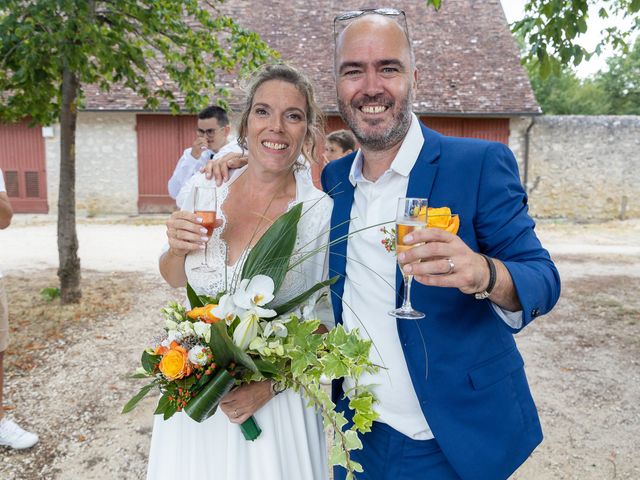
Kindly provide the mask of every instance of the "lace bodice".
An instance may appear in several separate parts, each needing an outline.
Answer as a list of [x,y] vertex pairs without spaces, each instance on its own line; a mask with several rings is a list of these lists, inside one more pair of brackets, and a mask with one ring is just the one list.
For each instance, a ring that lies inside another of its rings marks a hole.
[[[290,203],[289,208],[303,201],[303,212],[298,227],[292,262],[305,253],[323,247],[319,253],[307,259],[301,264],[288,272],[272,304],[278,305],[306,291],[319,281],[323,280],[326,274],[326,260],[332,201],[328,196],[314,187],[307,173],[303,172],[296,173],[296,198]],[[221,237],[226,224],[224,210],[224,203],[228,195],[230,186],[243,173],[244,168],[236,171],[230,180],[217,189],[218,218],[225,221],[222,227],[214,230],[208,248],[209,263],[217,269],[209,274],[192,270],[204,261],[204,252],[194,252],[188,255],[185,262],[185,269],[189,283],[197,293],[214,296],[221,291],[230,289],[240,281],[240,275],[248,252],[244,252],[234,265],[226,267],[226,257],[227,245]],[[195,176],[194,185],[205,184],[210,181],[200,174]],[[323,323],[333,323],[327,318],[323,318]],[[189,198],[184,205],[189,205]]]

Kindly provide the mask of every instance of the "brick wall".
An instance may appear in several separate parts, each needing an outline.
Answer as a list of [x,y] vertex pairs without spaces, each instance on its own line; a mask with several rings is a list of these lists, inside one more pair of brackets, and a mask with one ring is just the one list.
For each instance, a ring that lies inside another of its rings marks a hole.
[[[130,214],[137,214],[138,184],[138,174],[136,152],[135,113],[101,112],[81,112],[78,117],[76,137],[76,206],[79,215],[92,215],[109,213]],[[57,212],[60,157],[60,146],[59,142],[60,128],[57,124],[54,129],[55,134],[53,138],[48,138],[45,142],[49,208],[52,213]]]

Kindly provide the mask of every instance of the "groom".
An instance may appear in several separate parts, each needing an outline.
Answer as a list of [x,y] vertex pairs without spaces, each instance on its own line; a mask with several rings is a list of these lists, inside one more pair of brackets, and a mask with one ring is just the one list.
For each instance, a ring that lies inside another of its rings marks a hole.
[[[330,247],[330,276],[341,275],[331,292],[335,317],[348,329],[357,328],[374,341],[374,360],[385,368],[367,378],[379,400],[377,410],[380,416],[370,432],[361,436],[364,448],[353,455],[365,467],[357,480],[434,479],[494,480],[506,478],[522,464],[542,439],[540,423],[513,335],[534,319],[552,309],[560,294],[558,271],[536,237],[512,152],[500,143],[445,137],[423,126],[411,110],[417,78],[404,12],[391,9],[352,12],[336,17],[336,84],[340,113],[361,144],[360,151],[326,165],[322,177],[323,187],[334,198],[332,240],[372,225],[394,219],[398,197],[425,197],[433,207],[448,207],[461,218],[457,236],[434,228],[415,231],[406,241],[419,245],[398,257],[406,272],[415,275],[411,298],[415,309],[427,313],[424,320],[395,320],[386,313],[399,305],[404,285],[395,258],[380,245],[384,235],[376,228],[366,229]],[[342,397],[353,385],[346,380],[344,385],[334,385],[334,397],[344,409],[349,402]],[[335,479],[345,479],[344,469],[335,470]]]

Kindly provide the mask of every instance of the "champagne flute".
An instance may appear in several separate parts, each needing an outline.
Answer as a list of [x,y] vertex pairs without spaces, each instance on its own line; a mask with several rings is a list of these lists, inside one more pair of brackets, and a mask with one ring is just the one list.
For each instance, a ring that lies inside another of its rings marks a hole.
[[193,212],[203,220],[201,225],[207,229],[207,237],[210,239],[205,243],[204,260],[198,267],[194,267],[192,271],[205,272],[212,272],[216,269],[209,263],[208,246],[211,239],[216,218],[217,208],[217,203],[216,188],[211,186],[195,186],[193,194]]
[[[399,198],[396,217],[396,255],[409,249],[416,245],[404,245],[404,237],[417,229],[427,228],[427,214],[428,200],[423,198]],[[402,272],[404,283],[404,296],[402,306],[389,312],[389,315],[401,319],[421,319],[425,317],[425,314],[412,308],[410,298],[411,286],[413,275]],[[401,269],[403,264],[399,264]]]

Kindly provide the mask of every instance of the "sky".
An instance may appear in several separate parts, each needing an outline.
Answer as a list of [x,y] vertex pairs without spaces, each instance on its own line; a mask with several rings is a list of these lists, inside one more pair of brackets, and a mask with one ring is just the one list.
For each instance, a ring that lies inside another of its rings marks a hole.
[[[620,18],[610,18],[605,21],[599,18],[597,14],[598,8],[598,2],[595,7],[590,8],[590,13],[588,23],[588,29],[586,33],[578,37],[578,43],[588,50],[593,50],[601,37],[600,31],[604,28],[615,23],[619,25],[630,25],[630,22]],[[577,76],[584,78],[595,73],[601,69],[606,69],[606,59],[613,54],[610,50],[605,50],[599,57],[594,56],[588,63],[584,61],[576,68]],[[509,24],[524,17],[524,6],[527,0],[500,0]]]

